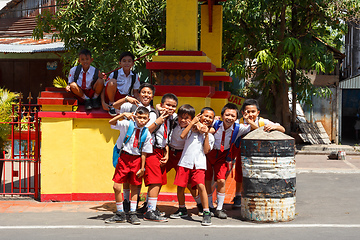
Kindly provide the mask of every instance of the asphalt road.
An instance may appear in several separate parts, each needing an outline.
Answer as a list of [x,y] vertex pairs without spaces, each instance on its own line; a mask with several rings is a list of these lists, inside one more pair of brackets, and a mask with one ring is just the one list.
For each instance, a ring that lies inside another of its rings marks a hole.
[[[297,191],[296,216],[293,221],[281,223],[257,223],[240,220],[240,210],[232,210],[230,205],[225,205],[229,218],[225,220],[212,218],[213,225],[209,227],[200,226],[201,218],[195,215],[185,219],[170,220],[166,223],[158,223],[142,221],[140,226],[134,226],[127,223],[110,225],[104,224],[104,219],[111,216],[110,211],[98,212],[26,212],[0,213],[0,239],[26,239],[47,240],[70,239],[174,239],[269,239],[290,240],[305,239],[337,239],[359,239],[360,233],[360,209],[359,205],[360,193],[360,171],[354,169],[360,159],[358,156],[352,166],[343,162],[341,164],[349,165],[348,169],[321,168],[311,169],[305,164],[298,170],[296,187]],[[170,213],[175,211],[174,207],[160,205],[160,209]],[[304,161],[308,161],[309,157],[304,157]]]

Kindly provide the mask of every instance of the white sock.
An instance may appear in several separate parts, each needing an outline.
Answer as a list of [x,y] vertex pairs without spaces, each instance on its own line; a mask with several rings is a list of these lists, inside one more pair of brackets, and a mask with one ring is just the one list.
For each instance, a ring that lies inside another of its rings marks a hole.
[[201,204],[201,200],[200,195],[196,195],[198,196],[194,197],[194,199],[197,204]]
[[241,198],[241,192],[237,192],[236,191],[235,196],[240,196]]
[[123,202],[116,202],[116,207],[117,211],[122,212],[124,211],[123,206]]
[[148,211],[155,211],[156,209],[157,202],[157,198],[153,198],[149,197],[148,200],[148,206],[147,204],[148,208]]
[[81,98],[85,100],[90,98],[84,94],[83,95]]
[[93,100],[94,99],[98,98],[99,94],[95,93],[93,96]]
[[135,212],[137,207],[137,201],[131,201],[130,207],[130,211]]
[[123,189],[123,193],[124,199],[125,200],[129,201],[130,197],[130,189]]
[[217,208],[215,209],[220,210],[222,210],[224,202],[225,197],[225,193],[221,193],[217,192]]
[[208,194],[208,198],[209,208],[214,208],[213,203],[213,198],[212,194]]

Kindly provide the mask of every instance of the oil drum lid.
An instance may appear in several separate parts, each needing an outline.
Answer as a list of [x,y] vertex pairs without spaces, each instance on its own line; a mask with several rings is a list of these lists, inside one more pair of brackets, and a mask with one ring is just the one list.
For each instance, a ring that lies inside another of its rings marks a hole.
[[275,131],[266,132],[264,131],[264,127],[261,127],[257,129],[252,131],[245,136],[244,138],[243,136],[243,140],[293,140],[295,139],[286,134],[279,131],[273,130]]

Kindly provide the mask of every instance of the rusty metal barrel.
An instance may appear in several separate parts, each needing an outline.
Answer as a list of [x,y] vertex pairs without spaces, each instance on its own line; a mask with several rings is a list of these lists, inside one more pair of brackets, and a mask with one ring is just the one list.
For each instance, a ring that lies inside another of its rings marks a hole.
[[293,220],[295,216],[296,190],[295,142],[293,138],[278,131],[264,132],[263,127],[251,132],[242,139],[241,146],[241,156],[243,176],[243,188],[241,200],[241,214],[244,219],[253,221],[266,222],[276,222]]

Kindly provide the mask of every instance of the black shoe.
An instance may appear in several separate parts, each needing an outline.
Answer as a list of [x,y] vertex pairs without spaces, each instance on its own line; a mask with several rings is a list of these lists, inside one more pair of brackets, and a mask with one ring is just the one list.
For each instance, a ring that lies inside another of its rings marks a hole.
[[211,208],[210,206],[209,210],[210,210],[211,217],[214,217],[215,211],[216,213],[216,208]]
[[84,100],[85,110],[91,110],[92,108],[92,103],[91,99],[86,99]]
[[147,210],[147,202],[144,202],[142,207],[137,209],[137,213],[141,214],[145,214]]
[[227,214],[223,211],[225,210],[217,210],[214,212],[214,216],[221,219],[226,219],[227,218]]
[[92,108],[97,109],[99,109],[101,106],[101,102],[99,101],[101,101],[100,97],[96,97],[98,98],[93,98],[91,99],[92,107]]
[[105,220],[105,223],[124,223],[126,221],[126,217],[125,212],[121,212],[117,211],[112,217]]
[[128,222],[134,225],[139,225],[141,223],[136,214],[136,212],[132,211],[129,212],[129,217]]
[[170,218],[175,219],[183,218],[188,216],[187,209],[185,208],[179,208],[176,212],[170,215]]
[[156,210],[154,211],[156,215],[163,217],[166,215],[165,212],[163,212],[159,211],[156,207]]
[[169,220],[166,217],[160,216],[155,213],[155,211],[147,211],[144,215],[144,220],[154,221],[159,222],[166,222]]
[[234,202],[232,206],[233,209],[240,208],[241,208],[241,196],[235,196],[233,200],[232,201]]
[[206,226],[210,226],[212,224],[211,221],[211,213],[209,212],[203,212],[203,219],[201,225]]
[[198,205],[197,203],[198,214],[199,216],[203,216],[203,207],[201,203],[199,203]]
[[129,213],[130,209],[130,200],[129,202],[126,198],[123,202],[123,206],[124,210],[125,213]]
[[115,116],[117,115],[115,108],[114,108],[111,106],[109,106],[109,110],[108,111],[109,115],[114,117]]

